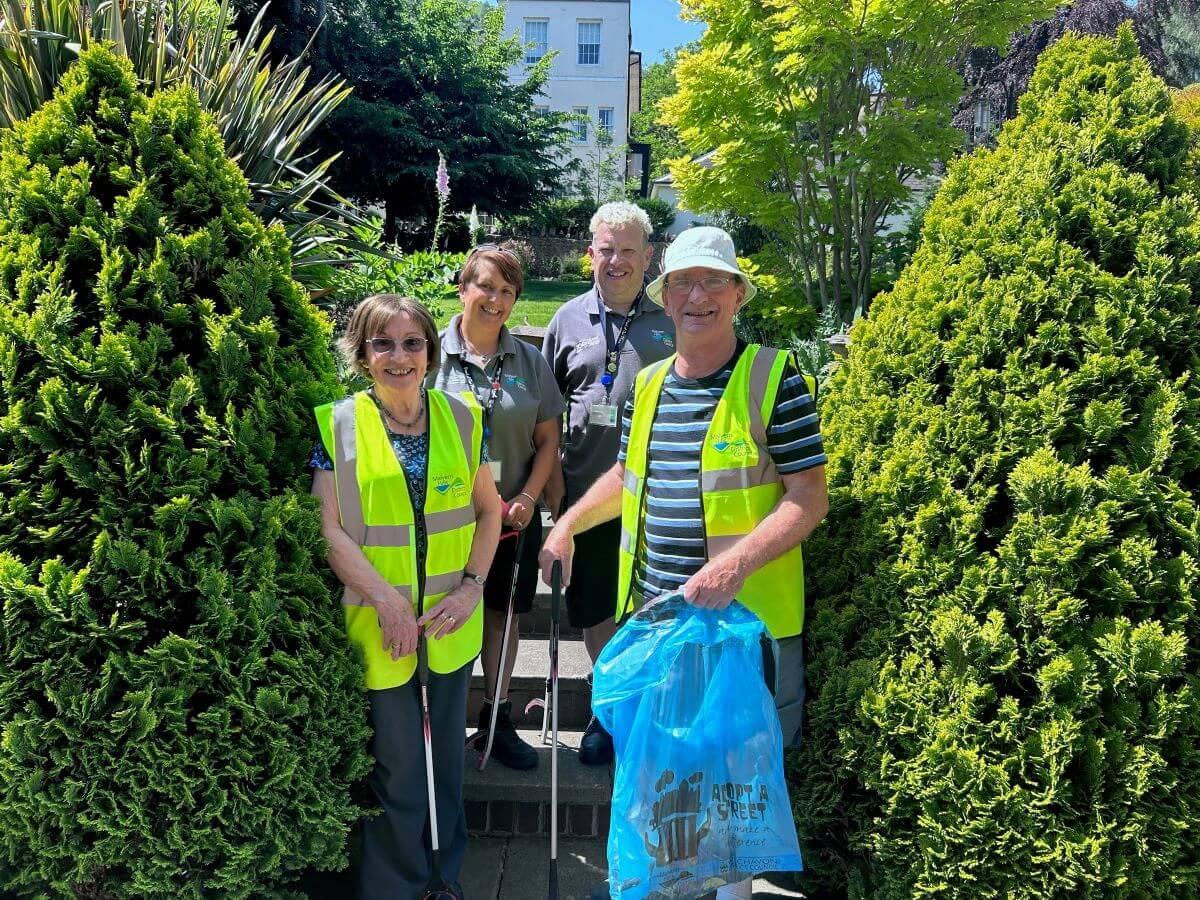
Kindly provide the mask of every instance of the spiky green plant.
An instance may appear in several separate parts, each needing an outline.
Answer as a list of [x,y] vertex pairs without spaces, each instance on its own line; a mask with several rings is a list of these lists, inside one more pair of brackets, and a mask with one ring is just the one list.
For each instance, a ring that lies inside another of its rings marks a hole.
[[277,896],[306,868],[343,868],[349,827],[358,814],[347,788],[369,768],[361,667],[345,640],[316,507],[303,467],[313,437],[312,407],[340,394],[326,322],[291,276],[289,246],[281,227],[266,228],[250,210],[247,182],[223,151],[219,133],[186,84],[148,97],[138,91],[128,60],[93,46],[66,72],[53,99],[0,136],[0,722],[0,895],[193,898]]
[[322,261],[313,251],[330,239],[346,233],[336,228],[341,220],[357,216],[352,207],[326,185],[327,170],[337,157],[315,161],[304,147],[310,136],[351,92],[341,80],[328,76],[316,79],[301,57],[276,64],[270,54],[271,34],[262,32],[265,4],[241,38],[232,31],[234,10],[226,0],[107,0],[93,7],[87,0],[0,0],[0,126],[8,126],[29,116],[50,98],[60,79],[84,49],[102,42],[130,60],[142,90],[150,94],[185,84],[194,89],[203,108],[213,116],[229,154],[246,175],[253,193],[251,208],[269,224],[280,221],[287,229],[298,264],[311,265]]

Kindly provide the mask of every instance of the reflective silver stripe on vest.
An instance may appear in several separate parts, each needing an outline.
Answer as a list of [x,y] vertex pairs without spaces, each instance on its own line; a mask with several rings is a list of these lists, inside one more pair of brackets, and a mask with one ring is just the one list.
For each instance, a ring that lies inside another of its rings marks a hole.
[[461,442],[466,457],[467,471],[473,471],[475,461],[472,457],[473,445],[474,419],[471,409],[463,402],[448,394],[443,394],[447,401],[458,429]]
[[449,532],[469,525],[475,522],[475,512],[472,504],[460,507],[426,514],[424,518],[429,534]]
[[[365,607],[374,605],[355,591],[347,587],[344,592],[341,602],[343,606],[356,606]],[[394,585],[395,590],[401,595],[401,597],[411,605],[413,602],[413,596],[410,587],[406,585]]]
[[723,491],[744,490],[778,481],[779,477],[774,464],[764,446],[760,449],[758,462],[755,466],[726,469],[710,470],[701,473],[701,489],[703,493]]
[[621,531],[620,546],[621,550],[632,555],[635,551],[635,536],[623,527]]
[[635,498],[638,494],[641,478],[626,465],[624,472],[623,482],[625,490],[629,491]]
[[406,525],[369,525],[364,528],[366,532],[361,547],[406,547],[412,545],[412,526]]
[[762,415],[762,406],[765,399],[772,369],[781,351],[760,348],[752,362],[749,379],[750,434],[760,448],[767,448],[767,424]]
[[366,529],[360,492],[357,480],[357,454],[355,420],[356,401],[353,396],[335,404],[333,408],[333,431],[335,458],[335,475],[342,528],[358,546],[363,546],[366,536]]
[[427,575],[425,582],[425,595],[446,594],[457,588],[463,582],[463,571],[459,571],[435,575]]

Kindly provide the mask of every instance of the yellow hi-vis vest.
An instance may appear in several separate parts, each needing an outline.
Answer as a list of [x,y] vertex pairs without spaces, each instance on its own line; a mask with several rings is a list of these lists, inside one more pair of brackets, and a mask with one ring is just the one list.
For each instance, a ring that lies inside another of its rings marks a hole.
[[[715,410],[702,446],[700,464],[700,485],[707,558],[713,559],[747,535],[775,508],[785,489],[767,450],[767,429],[788,357],[788,352],[747,345]],[[634,610],[633,587],[636,555],[642,543],[646,507],[645,478],[652,425],[665,379],[675,356],[643,368],[635,381],[634,408],[628,441],[622,497],[622,522],[616,614],[617,622]],[[750,575],[736,598],[762,619],[771,635],[778,639],[801,633],[804,615],[804,580],[801,548],[797,546]],[[805,375],[811,393],[815,396],[815,380]]]
[[[360,547],[370,564],[416,608],[423,580],[425,611],[461,584],[476,526],[472,492],[481,452],[482,430],[480,409],[432,388],[427,391],[429,450],[424,517],[428,540],[424,573],[417,573],[414,515],[404,475],[375,402],[365,391],[315,410],[323,443],[333,462],[341,526]],[[384,648],[377,614],[368,599],[347,588],[342,599],[348,636],[366,660],[366,689],[380,690],[406,684],[415,670],[415,653],[394,661]],[[456,633],[428,641],[429,668],[442,674],[453,672],[477,656],[482,645],[482,603]]]

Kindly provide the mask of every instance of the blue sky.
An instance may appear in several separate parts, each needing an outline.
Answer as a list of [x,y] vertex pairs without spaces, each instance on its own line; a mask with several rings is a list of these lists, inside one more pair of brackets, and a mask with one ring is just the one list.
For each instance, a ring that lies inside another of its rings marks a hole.
[[647,66],[662,59],[663,52],[699,37],[705,27],[698,23],[680,21],[678,0],[631,0],[631,14],[632,48],[643,53],[643,64]]

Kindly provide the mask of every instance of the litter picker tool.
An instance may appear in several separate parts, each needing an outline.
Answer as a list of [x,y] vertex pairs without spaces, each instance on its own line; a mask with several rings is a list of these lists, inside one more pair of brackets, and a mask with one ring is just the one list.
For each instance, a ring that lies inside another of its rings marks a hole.
[[552,589],[550,655],[551,701],[550,717],[552,721],[551,767],[551,816],[550,833],[551,846],[548,900],[558,900],[557,842],[558,828],[557,816],[558,810],[558,765],[557,761],[559,721],[558,686],[558,662],[562,567],[561,562],[556,560],[552,565],[551,577]]
[[[506,668],[507,655],[515,604],[515,594],[517,589],[518,575],[522,557],[525,534],[524,530],[512,530],[501,535],[500,540],[504,540],[515,536],[516,544],[511,580],[499,660],[496,675],[494,693],[498,695]],[[492,704],[488,730],[476,730],[466,740],[467,746],[477,746],[480,739],[484,739],[484,746],[479,758],[477,769],[482,772],[488,762],[493,746],[500,704],[498,696],[492,698]]]
[[442,875],[440,865],[439,832],[437,815],[428,691],[429,671],[428,654],[425,635],[419,634],[417,653],[417,667],[421,699],[428,805],[432,851],[432,869],[430,879],[420,900],[461,900],[460,896],[446,881]]

